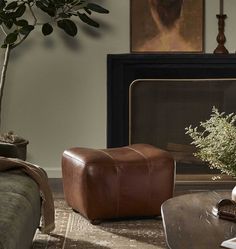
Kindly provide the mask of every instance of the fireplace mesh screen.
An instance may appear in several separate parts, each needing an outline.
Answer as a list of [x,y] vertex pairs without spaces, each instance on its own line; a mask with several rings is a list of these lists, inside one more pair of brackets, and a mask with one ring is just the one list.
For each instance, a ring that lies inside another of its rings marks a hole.
[[194,147],[190,146],[191,140],[185,133],[185,127],[192,126],[198,126],[200,121],[204,121],[209,118],[213,106],[217,107],[222,112],[230,113],[236,111],[236,102],[234,101],[236,94],[236,79],[175,79],[158,79],[156,80],[136,80],[130,86],[130,95],[129,99],[130,103],[129,122],[129,137],[130,143],[148,143],[169,151],[173,154],[177,162],[177,173],[209,173],[209,168],[193,157]]

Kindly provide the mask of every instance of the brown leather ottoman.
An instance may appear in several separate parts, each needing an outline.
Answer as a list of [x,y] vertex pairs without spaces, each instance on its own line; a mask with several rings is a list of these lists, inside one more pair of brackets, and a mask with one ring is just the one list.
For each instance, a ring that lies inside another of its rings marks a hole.
[[125,147],[99,150],[86,148],[72,148],[63,152],[62,163],[62,168],[63,182],[65,198],[69,206],[83,215],[93,223],[106,219],[125,217],[144,216],[159,216],[161,213],[161,204],[173,195],[175,170],[175,164],[171,155],[167,152],[146,144],[137,144]]

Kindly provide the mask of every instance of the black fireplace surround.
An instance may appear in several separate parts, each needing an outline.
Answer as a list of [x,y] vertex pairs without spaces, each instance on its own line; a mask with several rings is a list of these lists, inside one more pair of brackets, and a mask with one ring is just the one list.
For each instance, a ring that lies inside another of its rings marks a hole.
[[232,54],[226,55],[204,54],[109,54],[107,57],[107,147],[110,148],[123,146],[129,144],[129,89],[130,85],[134,80],[139,79],[203,79],[210,78],[214,79],[223,78],[236,78],[236,55]]

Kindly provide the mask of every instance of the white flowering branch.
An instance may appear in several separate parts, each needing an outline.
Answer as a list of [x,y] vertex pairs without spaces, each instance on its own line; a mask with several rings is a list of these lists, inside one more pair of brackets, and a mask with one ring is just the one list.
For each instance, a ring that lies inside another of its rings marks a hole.
[[199,127],[192,128],[192,126],[186,128],[186,132],[193,140],[191,144],[195,145],[198,150],[194,155],[203,161],[208,163],[211,168],[215,168],[220,169],[222,173],[226,173],[227,175],[236,176],[236,128],[235,124],[236,120],[236,115],[232,113],[228,115],[224,113],[220,113],[214,106],[212,112],[210,119],[200,123]]

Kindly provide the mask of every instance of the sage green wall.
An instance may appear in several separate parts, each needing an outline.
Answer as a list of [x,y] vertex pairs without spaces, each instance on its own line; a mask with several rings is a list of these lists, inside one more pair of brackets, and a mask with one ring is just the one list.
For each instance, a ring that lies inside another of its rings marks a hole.
[[[102,148],[106,146],[106,54],[111,53],[129,53],[129,0],[103,0],[104,5],[110,10],[110,15],[96,16],[100,21],[102,28],[94,32],[81,26],[76,40],[68,39],[60,31],[45,40],[38,31],[16,51],[12,53],[11,61],[9,68],[4,98],[3,115],[3,131],[12,130],[29,140],[28,153],[28,160],[45,168],[50,177],[61,177],[60,168],[61,155],[64,149],[74,146],[80,146]],[[215,15],[218,11],[218,0],[206,0],[206,20],[205,51],[211,53],[216,46],[217,24]],[[233,53],[236,49],[236,36],[234,32],[236,23],[236,18],[234,14],[236,10],[236,0],[225,0],[225,11],[228,15],[226,26],[227,48]]]

